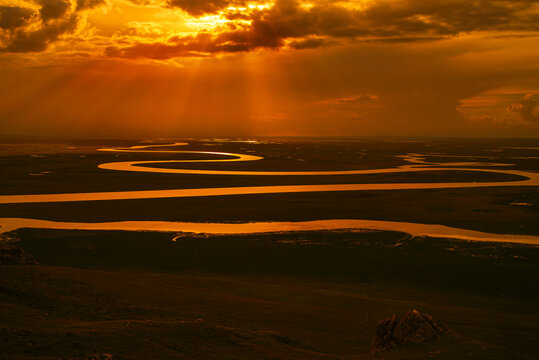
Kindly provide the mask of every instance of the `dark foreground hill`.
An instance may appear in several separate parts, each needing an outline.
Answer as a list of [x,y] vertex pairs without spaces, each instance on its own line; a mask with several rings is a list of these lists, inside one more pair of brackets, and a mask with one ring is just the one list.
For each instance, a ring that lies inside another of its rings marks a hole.
[[[198,237],[186,235],[172,242],[173,234],[25,230],[18,233],[20,246],[32,254],[41,265],[0,265],[0,359],[253,359],[534,359],[539,355],[536,344],[539,326],[534,284],[537,274],[537,248],[436,239],[410,239],[398,233],[375,233],[325,232],[236,237]],[[457,335],[435,337],[421,344],[404,344],[372,354],[371,346],[378,322],[395,314],[400,316],[414,308],[442,322]]]

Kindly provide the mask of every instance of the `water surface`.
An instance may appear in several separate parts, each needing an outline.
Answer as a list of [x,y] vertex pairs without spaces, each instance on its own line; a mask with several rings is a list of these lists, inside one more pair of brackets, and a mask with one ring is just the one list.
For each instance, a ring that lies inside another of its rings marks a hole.
[[0,234],[22,228],[63,229],[72,230],[108,230],[178,232],[216,234],[247,234],[281,232],[304,231],[336,230],[345,229],[363,229],[404,232],[414,236],[427,236],[439,238],[451,238],[472,241],[482,241],[515,243],[539,245],[539,236],[527,235],[495,234],[456,228],[440,225],[434,225],[404,222],[346,219],[321,220],[297,222],[260,222],[238,223],[200,223],[157,221],[129,221],[92,223],[70,222],[60,222],[43,220],[19,218],[0,218]]

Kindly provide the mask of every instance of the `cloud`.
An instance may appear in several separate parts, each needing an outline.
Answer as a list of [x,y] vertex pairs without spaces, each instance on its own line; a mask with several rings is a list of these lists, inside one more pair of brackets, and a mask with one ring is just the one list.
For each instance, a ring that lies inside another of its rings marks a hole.
[[337,99],[337,103],[342,104],[369,104],[377,102],[379,100],[378,96],[374,95],[359,95],[359,96]]
[[294,49],[299,49],[297,50],[306,49],[313,49],[321,47],[328,45],[328,41],[326,39],[320,38],[308,38],[306,39],[294,40],[289,43],[288,46]]
[[126,24],[126,28],[122,30],[121,35],[136,36],[146,38],[155,38],[163,36],[164,32],[163,27],[159,23],[151,22],[145,22],[133,21]]
[[[4,120],[4,128],[12,133],[55,134],[74,135],[86,132],[90,136],[118,132],[136,136],[216,136],[246,134],[245,136],[272,135],[336,136],[341,135],[456,136],[488,137],[529,136],[536,133],[538,124],[524,124],[519,113],[505,111],[509,105],[519,103],[526,94],[534,93],[539,84],[536,42],[534,38],[510,39],[487,39],[476,36],[464,36],[458,39],[439,42],[397,46],[360,42],[326,48],[322,51],[260,51],[246,56],[212,57],[211,53],[193,52],[193,56],[205,56],[209,58],[180,61],[182,67],[170,66],[160,61],[155,63],[112,59],[66,62],[54,68],[25,69],[18,66],[0,68],[0,118]],[[493,104],[489,95],[485,107],[475,99],[470,115],[488,115],[491,119],[471,121],[460,116],[456,109],[461,99],[474,99],[487,91],[500,94]],[[161,56],[168,57],[178,44],[212,44],[216,34],[202,33],[198,36],[180,37],[162,42],[167,46]],[[380,100],[369,102],[374,94]],[[314,103],[325,100],[327,105]],[[32,91],[24,84],[32,84]],[[139,49],[144,55],[148,49]]]
[[0,27],[3,31],[0,34],[0,52],[11,52],[15,53],[30,52],[41,52],[46,50],[49,44],[53,43],[66,33],[72,33],[77,29],[80,19],[80,11],[93,8],[104,4],[106,0],[77,0],[76,6],[73,6],[69,0],[40,0],[36,3],[41,7],[36,11],[29,8],[4,6],[0,7]]
[[77,10],[82,10],[95,8],[99,6],[103,5],[107,2],[104,0],[77,0],[76,2],[77,6]]
[[[109,40],[104,53],[110,57],[127,57],[161,59],[180,57],[200,57],[220,53],[247,52],[262,48],[312,49],[351,41],[374,42],[389,44],[436,41],[466,33],[480,31],[503,32],[506,37],[539,30],[539,15],[537,11],[537,1],[527,0],[440,0],[436,1],[410,0],[375,0],[359,4],[354,0],[332,1],[313,0],[308,6],[297,0],[277,0],[271,4],[245,0],[167,0],[164,4],[165,8],[179,8],[195,18],[210,14],[219,17],[218,25],[212,25],[193,36],[176,36],[166,41],[145,34],[121,41]],[[0,51],[9,52],[42,51],[64,34],[74,32],[80,19],[79,12],[102,5],[106,0],[34,0],[39,7],[37,11],[25,7],[9,6],[0,6]],[[144,6],[144,1],[132,0],[135,5]]]
[[522,126],[522,121],[513,117],[507,116],[502,116],[480,115],[472,115],[467,118],[467,120],[473,123],[478,123],[490,126],[509,127]]
[[[204,56],[203,53],[207,53],[218,52],[220,45],[216,44],[210,35],[206,33],[201,33],[196,36],[174,37],[167,43],[155,42],[157,43],[139,43],[129,47],[124,48],[120,48],[113,46],[108,47],[105,51],[107,56],[112,57],[142,58],[161,59],[167,59],[175,57],[183,57],[187,56],[192,57]],[[233,52],[233,49],[224,49],[222,51]],[[242,49],[237,51],[244,51]]]
[[34,13],[34,11],[30,9],[21,7],[13,6],[14,7],[6,6],[0,6],[0,29],[10,30],[17,28],[26,24],[31,18]]
[[2,50],[8,52],[36,52],[43,51],[47,48],[48,44],[58,39],[63,33],[74,31],[77,26],[78,18],[74,14],[55,23],[45,25],[38,30],[32,31],[18,30],[11,39],[10,43]]
[[197,52],[208,54],[256,50],[260,48],[284,48],[303,49],[314,48],[340,42],[339,39],[393,44],[398,43],[434,41],[476,31],[505,31],[522,32],[539,30],[539,15],[534,7],[535,1],[515,0],[451,0],[429,1],[417,0],[395,1],[383,0],[367,2],[363,8],[354,7],[355,1],[318,1],[308,7],[296,0],[277,0],[271,7],[259,9],[255,7],[247,12],[230,11],[226,9],[232,5],[238,5],[241,1],[225,0],[169,0],[168,6],[181,8],[193,16],[200,16],[206,14],[219,14],[230,25],[220,27],[200,38],[176,38],[173,44],[162,42],[142,45],[136,44],[106,52],[110,55],[127,56],[134,53],[138,57],[158,58],[191,56]]
[[42,0],[38,3],[42,6],[39,11],[41,17],[44,22],[53,19],[57,19],[63,17],[69,9],[71,4],[67,1],[57,0]]
[[315,104],[330,105],[336,105],[340,106],[345,105],[367,105],[376,104],[379,100],[379,96],[370,94],[360,94],[354,96],[338,98],[327,99],[320,101],[315,102]]
[[539,94],[527,94],[522,101],[508,106],[507,111],[519,114],[524,122],[530,123],[539,122]]
[[224,0],[168,0],[166,4],[170,7],[176,7],[180,8],[189,14],[193,16],[201,16],[207,14],[215,14],[224,9],[228,7],[233,5],[238,6],[244,5],[244,1]]
[[479,123],[517,127],[536,127],[539,123],[539,94],[535,90],[508,87],[510,88],[504,88],[492,89],[469,98],[460,100],[457,110],[463,118],[469,121]]

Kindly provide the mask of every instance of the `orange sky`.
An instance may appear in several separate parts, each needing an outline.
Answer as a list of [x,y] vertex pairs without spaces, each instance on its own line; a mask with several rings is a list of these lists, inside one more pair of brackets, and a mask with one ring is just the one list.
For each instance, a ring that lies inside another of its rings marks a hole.
[[310,1],[176,0],[0,0],[0,135],[106,136],[117,137],[140,136],[254,136],[269,135],[324,136],[539,136],[539,2],[514,0],[314,0]]

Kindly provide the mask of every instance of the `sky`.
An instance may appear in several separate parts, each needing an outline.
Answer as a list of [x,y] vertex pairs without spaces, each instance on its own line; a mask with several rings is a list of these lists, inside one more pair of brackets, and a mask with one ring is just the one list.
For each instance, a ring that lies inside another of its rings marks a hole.
[[260,1],[238,0],[0,0],[0,136],[125,137],[390,136],[493,137],[539,137],[539,0],[293,0]]

